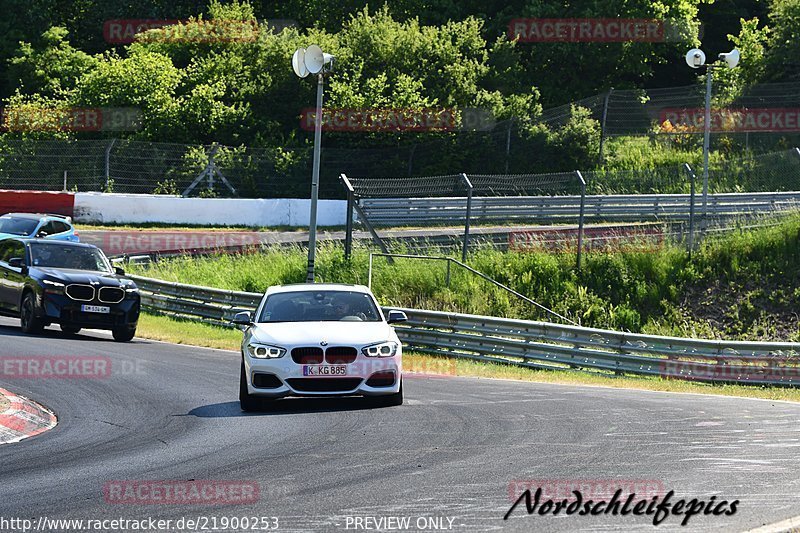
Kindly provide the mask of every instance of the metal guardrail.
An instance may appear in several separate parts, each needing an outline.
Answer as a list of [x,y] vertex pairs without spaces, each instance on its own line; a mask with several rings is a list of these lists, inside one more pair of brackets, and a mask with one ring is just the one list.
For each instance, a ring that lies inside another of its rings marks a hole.
[[143,307],[165,314],[179,318],[185,318],[223,327],[232,327],[231,320],[236,313],[242,311],[253,311],[259,304],[263,294],[237,291],[231,291],[199,286],[181,284],[133,275],[127,275],[136,282],[140,290]]
[[[508,364],[538,369],[597,371],[610,373],[652,376],[710,382],[733,382],[776,385],[800,385],[800,343],[752,342],[694,339],[638,334],[542,322],[410,309],[392,308],[405,311],[409,322],[395,326],[398,336],[413,351],[442,356]],[[137,276],[128,276],[140,286],[143,306],[147,309],[172,316],[232,328],[230,320],[236,312],[255,309],[263,295],[256,293],[230,291],[168,282]]]
[[[691,194],[642,194],[638,195],[589,195],[585,196],[584,215],[587,219],[616,221],[671,220],[689,220]],[[562,219],[574,220],[581,211],[581,196],[505,196],[501,197],[472,197],[470,209],[472,221],[497,221],[546,219],[552,221]],[[436,198],[359,198],[360,207],[373,225],[403,225],[460,220],[466,216],[465,199],[456,197]],[[767,213],[800,205],[800,192],[768,192],[764,193],[724,193],[708,195],[708,217],[727,217]]]

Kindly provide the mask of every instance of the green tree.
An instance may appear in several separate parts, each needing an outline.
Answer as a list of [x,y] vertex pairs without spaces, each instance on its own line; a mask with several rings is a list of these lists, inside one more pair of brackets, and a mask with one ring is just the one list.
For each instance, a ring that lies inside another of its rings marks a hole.
[[42,34],[39,47],[26,42],[21,42],[16,56],[11,59],[8,77],[16,87],[24,89],[27,94],[39,94],[43,96],[69,98],[79,79],[98,65],[99,59],[73,47],[67,39],[68,31],[62,27],[52,27]]
[[768,81],[791,81],[800,79],[800,27],[800,3],[795,0],[773,0],[769,15],[769,25],[772,29],[766,54],[764,73],[764,79]]

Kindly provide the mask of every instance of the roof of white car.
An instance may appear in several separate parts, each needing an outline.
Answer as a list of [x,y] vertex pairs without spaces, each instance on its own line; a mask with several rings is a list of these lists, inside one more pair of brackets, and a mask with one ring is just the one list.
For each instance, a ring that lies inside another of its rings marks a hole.
[[273,286],[269,287],[266,292],[269,294],[285,292],[307,292],[330,291],[344,291],[342,290],[371,294],[370,288],[362,285],[330,283],[315,283],[313,284],[303,283],[301,284],[292,284]]

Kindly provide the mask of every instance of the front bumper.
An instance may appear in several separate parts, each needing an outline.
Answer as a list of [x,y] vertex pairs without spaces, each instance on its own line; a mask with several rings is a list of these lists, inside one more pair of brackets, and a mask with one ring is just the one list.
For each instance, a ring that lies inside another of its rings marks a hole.
[[348,372],[343,376],[315,376],[311,377],[304,375],[304,366],[321,366],[296,364],[288,354],[276,359],[258,359],[244,353],[244,360],[249,394],[267,398],[278,398],[288,396],[341,396],[352,395],[377,396],[398,393],[400,388],[402,372],[402,359],[401,348],[394,357],[374,358],[359,354],[354,362],[344,365]]
[[[137,326],[140,309],[140,300],[138,296],[127,297],[119,303],[114,304],[104,303],[96,300],[83,302],[74,300],[65,295],[49,293],[43,293],[42,298],[42,318],[48,322],[84,328],[99,329],[112,329],[120,327],[127,327],[132,328]],[[83,304],[110,307],[110,314],[82,312],[81,308]]]

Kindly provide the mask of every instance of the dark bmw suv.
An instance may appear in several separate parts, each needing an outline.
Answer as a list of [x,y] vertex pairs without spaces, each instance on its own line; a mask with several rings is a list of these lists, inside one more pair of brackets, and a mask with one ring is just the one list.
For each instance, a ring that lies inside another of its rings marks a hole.
[[129,342],[135,335],[140,309],[140,299],[135,282],[123,277],[124,271],[112,267],[102,251],[93,245],[62,241],[11,238],[0,240],[0,314],[19,317],[23,333],[39,333],[49,324],[58,323],[62,331],[68,334],[75,334],[83,328],[111,330],[116,341]]

